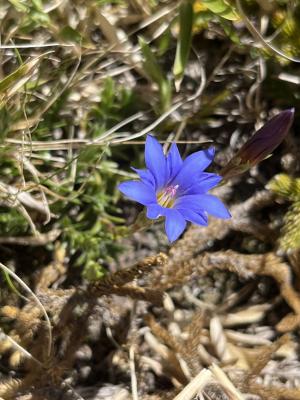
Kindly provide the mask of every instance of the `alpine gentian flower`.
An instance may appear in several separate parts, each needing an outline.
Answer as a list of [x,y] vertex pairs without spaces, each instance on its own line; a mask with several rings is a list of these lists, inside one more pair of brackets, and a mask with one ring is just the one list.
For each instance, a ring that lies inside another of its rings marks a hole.
[[259,129],[241,148],[237,153],[221,171],[221,175],[226,179],[242,173],[246,171],[266,158],[276,149],[286,136],[293,122],[294,116],[294,108],[288,109],[281,112],[275,116]]
[[140,178],[140,181],[130,181],[119,184],[119,190],[128,197],[146,206],[147,210],[146,216],[150,219],[156,219],[160,217],[165,217],[165,228],[169,241],[172,242],[177,239],[184,230],[186,226],[186,221],[199,225],[207,226],[208,222],[207,213],[220,218],[230,218],[229,212],[218,198],[206,192],[218,184],[222,178],[218,175],[211,173],[203,172],[213,160],[214,154],[214,149],[210,148],[206,150],[196,152],[189,156],[183,161],[175,143],[172,144],[167,156],[165,156],[162,147],[156,139],[152,136],[148,135],[146,140],[145,151],[145,161],[147,169],[145,170],[134,169]]

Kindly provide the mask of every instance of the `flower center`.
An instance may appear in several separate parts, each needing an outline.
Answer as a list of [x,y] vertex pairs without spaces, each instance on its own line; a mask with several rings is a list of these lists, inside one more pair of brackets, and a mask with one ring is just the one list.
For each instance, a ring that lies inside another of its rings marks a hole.
[[157,203],[164,207],[171,208],[173,207],[175,200],[176,193],[178,189],[179,185],[174,185],[176,186],[169,186],[157,194]]

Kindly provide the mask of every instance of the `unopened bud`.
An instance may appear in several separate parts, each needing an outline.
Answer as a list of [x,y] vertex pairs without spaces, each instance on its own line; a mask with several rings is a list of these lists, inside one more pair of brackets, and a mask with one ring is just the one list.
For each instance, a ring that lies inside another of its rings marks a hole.
[[255,133],[241,148],[238,152],[220,172],[224,179],[230,178],[236,175],[241,174],[265,159],[276,149],[286,136],[293,122],[294,116],[294,108],[292,108],[281,112],[270,120]]

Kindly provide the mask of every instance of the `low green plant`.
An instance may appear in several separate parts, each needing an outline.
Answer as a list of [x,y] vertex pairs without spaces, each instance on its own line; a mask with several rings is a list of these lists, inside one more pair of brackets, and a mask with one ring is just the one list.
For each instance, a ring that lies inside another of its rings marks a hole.
[[282,233],[280,237],[279,244],[280,248],[286,251],[289,250],[295,250],[300,248],[300,178],[293,178],[286,174],[278,174],[272,179],[268,185],[268,188],[291,203],[287,212],[284,217],[284,224],[282,229]]

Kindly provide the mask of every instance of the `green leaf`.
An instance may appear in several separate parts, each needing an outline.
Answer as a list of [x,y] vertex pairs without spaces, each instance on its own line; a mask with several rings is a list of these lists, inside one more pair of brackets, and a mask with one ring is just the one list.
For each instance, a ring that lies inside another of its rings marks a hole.
[[105,269],[99,264],[98,263],[93,261],[89,261],[85,266],[82,274],[84,278],[88,280],[89,281],[96,281],[104,277],[105,273]]
[[296,201],[292,203],[284,217],[284,226],[283,226],[279,241],[279,246],[282,250],[287,251],[295,250],[300,248],[300,201]]
[[240,45],[241,45],[241,39],[239,35],[235,29],[234,28],[232,22],[229,21],[224,19],[220,19],[220,23],[222,26],[227,36],[231,39],[233,43]]
[[169,106],[171,102],[172,90],[171,83],[167,80],[165,80],[161,82],[160,89],[160,96],[162,109],[164,110],[168,109]]
[[181,4],[180,9],[180,18],[179,16],[180,24],[180,28],[179,37],[177,43],[176,53],[175,58],[173,69],[173,73],[175,77],[175,85],[177,92],[180,88],[180,86],[190,51],[191,45],[192,34],[193,20],[194,16],[192,3],[190,1],[186,1]]
[[0,143],[3,144],[4,140],[8,134],[11,120],[11,116],[6,107],[4,105],[1,109],[0,107]]
[[139,42],[144,58],[145,58],[144,63],[144,67],[147,73],[152,80],[159,86],[160,96],[160,101],[161,111],[163,112],[169,107],[171,99],[171,86],[170,82],[166,79],[154,53],[152,51],[148,44],[144,40],[144,39],[140,37]]
[[5,271],[2,271],[4,278],[8,286],[12,291],[13,292],[21,298],[25,299],[26,301],[26,297],[23,296],[18,290],[15,286],[11,279],[10,275],[4,270]]
[[163,80],[164,80],[164,76],[159,64],[154,54],[149,46],[146,42],[142,37],[139,37],[139,44],[141,48],[144,58],[144,66],[147,73],[152,80],[159,85],[160,85]]
[[35,66],[37,62],[37,59],[35,59],[31,61],[22,65],[9,75],[0,81],[0,93],[4,92],[12,86],[19,80],[27,76],[32,70]]
[[79,44],[82,43],[83,39],[79,32],[71,27],[69,26],[65,26],[59,33],[59,37],[63,39],[63,40],[67,42]]
[[283,174],[278,174],[268,183],[267,188],[275,193],[292,201],[300,201],[300,178],[293,178],[286,174],[281,173]]
[[209,10],[215,14],[219,15],[219,16],[229,20],[235,21],[239,19],[238,13],[237,12],[230,2],[226,0],[201,0],[201,3],[206,6]]
[[267,190],[268,189],[292,202],[288,210],[284,216],[283,221],[284,223],[281,232],[279,240],[279,246],[281,250],[288,251],[298,249],[300,248],[300,178],[294,178],[286,174],[279,174],[274,177],[270,181],[267,186]]
[[170,26],[161,36],[158,41],[158,54],[160,57],[164,55],[170,48],[172,38]]
[[39,62],[41,57],[36,57],[28,62],[23,64],[13,72],[9,75],[0,81],[0,104],[4,97],[9,97],[16,93],[33,75],[34,70]]
[[28,11],[29,7],[25,4],[22,3],[24,2],[17,0],[9,0],[9,4],[10,2],[12,6],[13,5],[18,12],[22,12],[24,13]]

